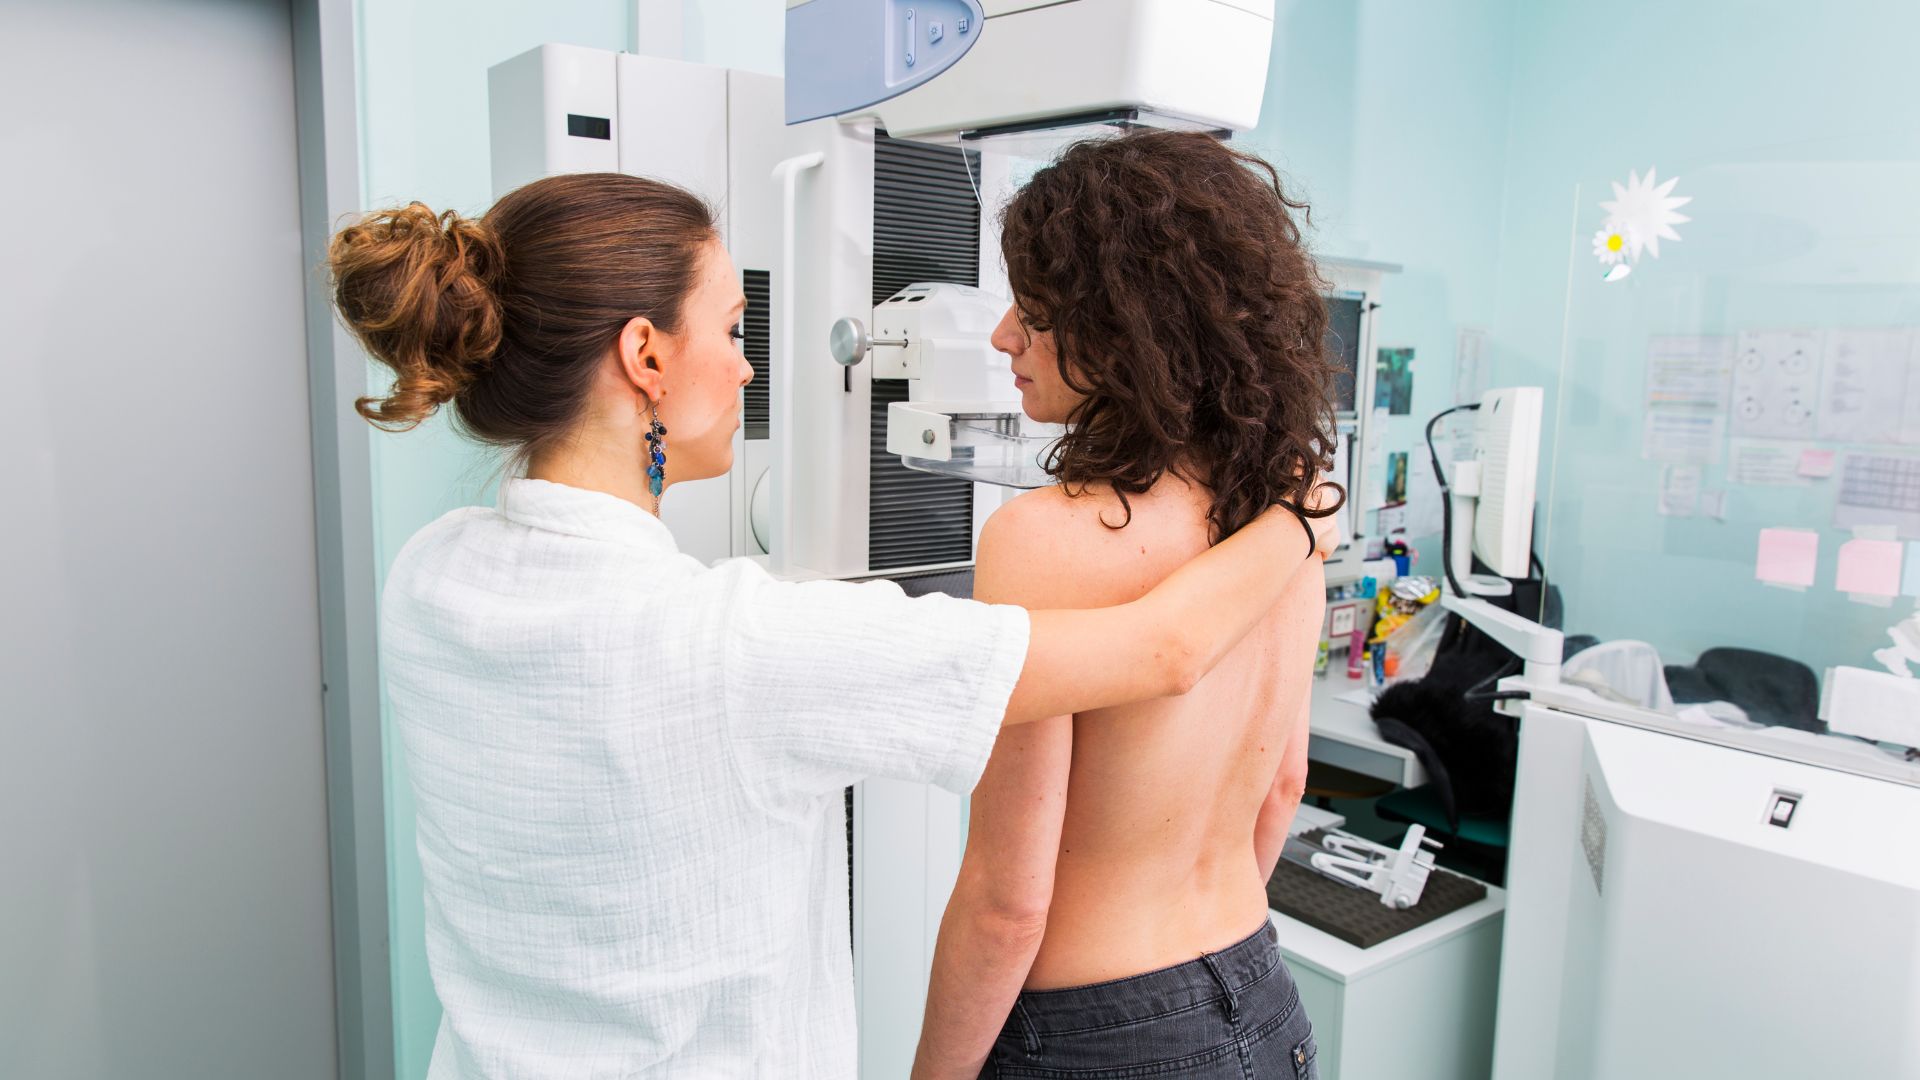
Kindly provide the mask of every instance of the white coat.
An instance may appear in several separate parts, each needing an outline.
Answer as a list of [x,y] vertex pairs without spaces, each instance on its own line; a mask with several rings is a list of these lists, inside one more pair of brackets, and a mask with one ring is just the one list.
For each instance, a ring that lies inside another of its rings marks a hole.
[[429,966],[444,1012],[429,1074],[432,1080],[758,1076],[852,1078],[855,1068],[843,787],[864,777],[889,776],[969,791],[983,770],[1026,653],[1026,613],[938,596],[911,600],[893,583],[779,582],[747,560],[709,568],[678,552],[666,526],[637,506],[609,495],[524,478],[503,484],[497,507],[456,510],[421,531],[399,555],[383,594],[381,655],[392,712],[416,799]]

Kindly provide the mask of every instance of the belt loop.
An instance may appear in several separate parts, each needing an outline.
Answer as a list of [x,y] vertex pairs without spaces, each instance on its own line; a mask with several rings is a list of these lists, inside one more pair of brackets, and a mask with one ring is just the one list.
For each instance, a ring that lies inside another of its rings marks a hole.
[[1236,994],[1224,979],[1213,958],[1213,954],[1202,953],[1201,959],[1216,982],[1223,992],[1226,1014],[1229,1024],[1237,1025],[1238,1015]]
[[1038,1032],[1022,1002],[1016,997],[1012,1012],[1019,1022],[1024,1042],[1024,1049],[1027,1054],[1038,1054],[1042,1049],[1042,1043]]

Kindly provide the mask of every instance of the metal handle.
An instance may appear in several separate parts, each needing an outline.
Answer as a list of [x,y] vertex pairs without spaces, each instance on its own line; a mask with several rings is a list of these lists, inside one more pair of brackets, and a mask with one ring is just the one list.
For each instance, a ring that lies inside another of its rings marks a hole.
[[822,165],[825,156],[817,151],[784,159],[772,170],[772,177],[782,188],[782,271],[777,279],[778,293],[773,306],[780,320],[772,352],[772,388],[775,407],[773,434],[775,454],[770,471],[775,511],[768,548],[771,567],[776,574],[788,570],[791,562],[792,478],[794,443],[793,419],[794,373],[794,345],[793,340],[796,231],[795,209],[799,173]]
[[849,316],[837,320],[831,328],[829,338],[830,353],[837,362],[848,367],[858,364],[874,346],[904,347],[910,343],[905,339],[870,339],[863,324],[859,319]]

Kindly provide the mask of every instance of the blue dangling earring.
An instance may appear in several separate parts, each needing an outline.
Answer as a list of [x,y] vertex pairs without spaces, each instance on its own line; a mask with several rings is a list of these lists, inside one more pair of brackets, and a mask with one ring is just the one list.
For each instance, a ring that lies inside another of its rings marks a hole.
[[649,450],[649,461],[647,472],[649,489],[654,501],[654,512],[658,517],[660,510],[660,499],[663,492],[666,458],[666,441],[667,429],[658,419],[656,406],[649,401],[650,425],[645,437]]

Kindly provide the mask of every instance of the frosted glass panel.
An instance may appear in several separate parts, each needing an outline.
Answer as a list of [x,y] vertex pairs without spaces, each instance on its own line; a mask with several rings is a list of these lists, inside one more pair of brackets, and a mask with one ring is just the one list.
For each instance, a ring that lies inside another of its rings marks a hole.
[[1692,196],[1677,234],[1641,256],[1624,279],[1608,281],[1598,252],[1616,177],[1592,176],[1573,190],[1565,323],[1558,384],[1550,392],[1542,468],[1538,551],[1565,595],[1567,633],[1649,641],[1667,664],[1687,665],[1716,645],[1758,650],[1805,664],[1820,679],[1830,665],[1871,666],[1891,624],[1913,613],[1920,567],[1920,436],[1920,161],[1843,160],[1886,150],[1884,140],[1835,141],[1810,149],[1827,160],[1733,160],[1680,163],[1674,196]]

